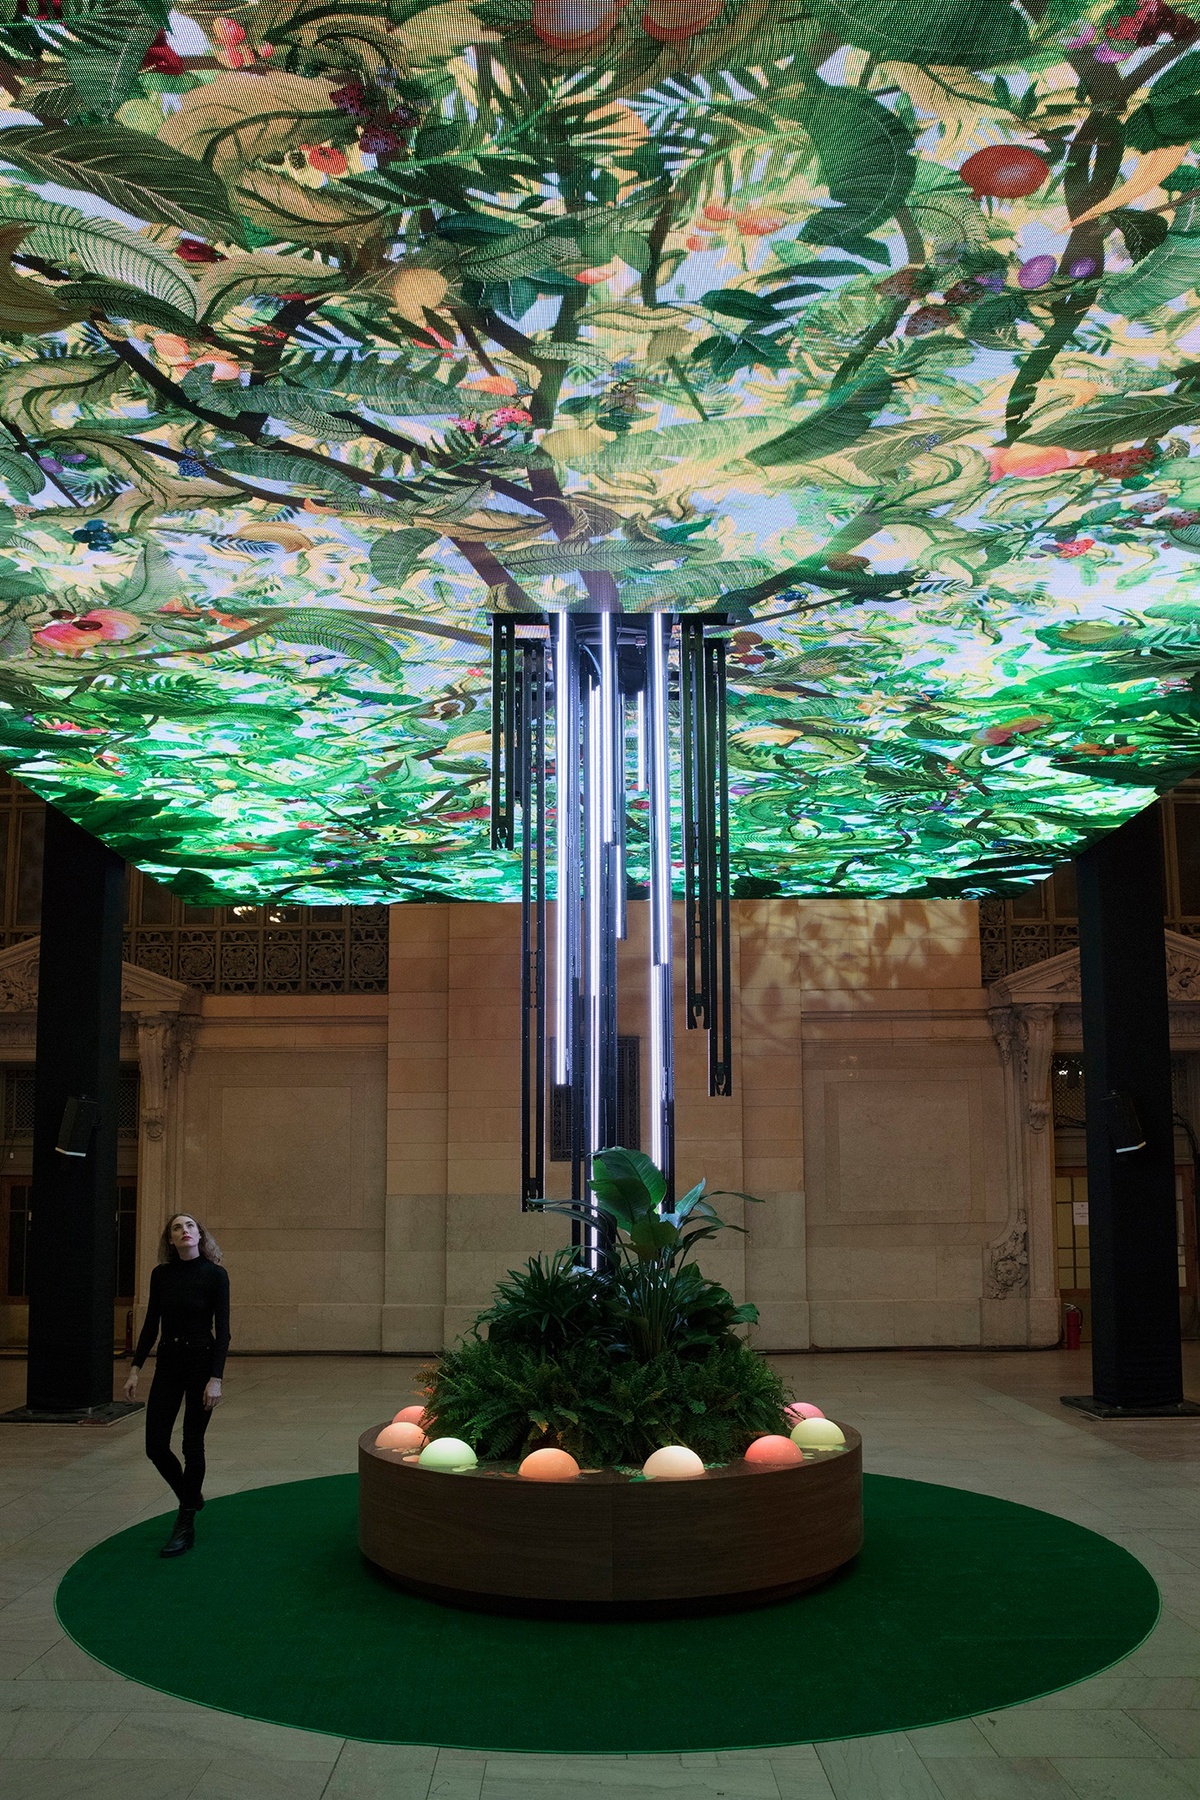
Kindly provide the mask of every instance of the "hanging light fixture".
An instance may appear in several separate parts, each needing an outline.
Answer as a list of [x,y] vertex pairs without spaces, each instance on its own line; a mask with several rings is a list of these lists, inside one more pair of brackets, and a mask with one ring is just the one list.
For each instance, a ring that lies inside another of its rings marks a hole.
[[[687,955],[687,1025],[710,1033],[710,1094],[731,1092],[729,820],[723,617],[562,612],[549,618],[500,614],[493,619],[492,846],[519,850],[522,872],[522,1200],[527,1208],[545,1198],[546,1075],[570,1094],[572,1199],[584,1201],[594,1154],[619,1142],[617,944],[627,932],[627,809],[629,784],[646,794],[649,931],[648,983],[651,1081],[650,1153],[674,1189],[673,848],[682,852]],[[547,1068],[546,999],[548,788],[552,788],[555,891],[552,1071]],[[599,1226],[580,1234],[586,1260],[596,1266],[606,1254]],[[549,754],[546,718],[553,705],[553,756]]]

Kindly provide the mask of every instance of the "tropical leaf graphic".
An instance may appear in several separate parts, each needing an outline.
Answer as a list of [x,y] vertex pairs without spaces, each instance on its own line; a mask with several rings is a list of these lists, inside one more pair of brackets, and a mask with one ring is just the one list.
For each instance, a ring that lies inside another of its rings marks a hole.
[[[1186,16],[1167,6],[1029,9],[1018,0],[816,0],[795,17],[758,0],[717,9],[647,0],[580,34],[575,0],[305,7],[295,0],[167,13],[156,0],[63,0],[61,14],[2,26],[20,92],[0,134],[0,762],[38,792],[199,904],[517,897],[520,864],[490,847],[489,609],[518,616],[534,634],[561,611],[706,611],[725,637],[731,718],[730,869],[736,893],[979,896],[1038,879],[1200,764],[1200,52]],[[630,878],[646,878],[645,811],[629,806]]]
[[224,184],[207,167],[179,154],[165,139],[154,140],[115,124],[106,126],[9,126],[0,131],[0,161],[10,162],[34,176],[69,189],[88,192],[135,217],[238,240],[242,230],[231,210]]

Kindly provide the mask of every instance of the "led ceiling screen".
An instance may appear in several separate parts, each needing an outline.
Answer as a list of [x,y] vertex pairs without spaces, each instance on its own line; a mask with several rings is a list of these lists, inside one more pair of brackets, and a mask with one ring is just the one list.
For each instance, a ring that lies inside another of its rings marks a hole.
[[1108,8],[997,0],[478,0],[277,0],[183,13],[91,0],[0,1],[0,547],[0,758],[30,786],[193,900],[499,898],[516,892],[512,859],[488,850],[488,614],[499,611],[706,609],[729,616],[733,866],[740,893],[979,894],[1032,880],[1200,762],[1200,79],[1200,22],[1161,0]]

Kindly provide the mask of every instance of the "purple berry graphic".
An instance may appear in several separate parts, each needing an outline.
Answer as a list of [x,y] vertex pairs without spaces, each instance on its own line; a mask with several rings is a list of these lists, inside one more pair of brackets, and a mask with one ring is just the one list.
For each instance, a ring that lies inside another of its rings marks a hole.
[[1047,255],[1040,255],[1027,260],[1019,269],[1017,278],[1018,284],[1023,290],[1032,290],[1044,286],[1055,274],[1057,265],[1054,257]]

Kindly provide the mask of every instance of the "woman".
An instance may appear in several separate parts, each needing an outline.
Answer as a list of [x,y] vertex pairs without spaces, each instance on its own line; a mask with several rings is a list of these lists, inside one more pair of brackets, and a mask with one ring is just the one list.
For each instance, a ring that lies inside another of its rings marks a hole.
[[[194,1546],[194,1514],[204,1506],[202,1487],[205,1471],[204,1436],[211,1413],[222,1397],[222,1375],[229,1342],[229,1280],[216,1242],[191,1214],[177,1214],[169,1220],[160,1239],[158,1263],[151,1276],[148,1308],[124,1391],[126,1399],[136,1399],[139,1373],[161,1329],[155,1372],[146,1407],[146,1454],[176,1494],[180,1508],[170,1537],[159,1555],[177,1557]],[[171,1436],[182,1401],[184,1405],[183,1466],[171,1449]]]

